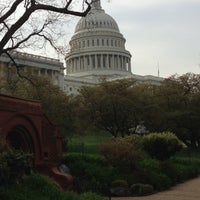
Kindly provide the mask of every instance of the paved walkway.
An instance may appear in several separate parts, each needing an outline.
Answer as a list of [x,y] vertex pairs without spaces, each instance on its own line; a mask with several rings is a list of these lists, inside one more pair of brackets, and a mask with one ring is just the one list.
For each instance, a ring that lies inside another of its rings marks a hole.
[[200,200],[200,177],[197,178],[178,185],[174,187],[167,191],[157,193],[149,196],[141,197],[131,197],[113,198],[110,199],[114,200]]

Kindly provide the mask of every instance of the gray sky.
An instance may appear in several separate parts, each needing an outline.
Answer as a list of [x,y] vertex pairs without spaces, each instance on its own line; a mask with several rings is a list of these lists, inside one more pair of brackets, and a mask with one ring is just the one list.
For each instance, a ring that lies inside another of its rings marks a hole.
[[117,22],[121,32],[126,39],[126,48],[132,53],[132,71],[134,74],[145,75],[158,75],[158,68],[159,66],[160,76],[167,77],[176,73],[180,75],[188,72],[199,73],[200,71],[200,0],[125,0],[121,1],[117,0],[110,0],[109,4],[107,0],[102,0],[102,6],[106,13],[112,16]]
[[[168,77],[176,73],[180,75],[190,72],[195,73],[200,73],[200,0],[101,0],[102,6],[106,13],[112,16],[117,22],[121,32],[126,39],[126,49],[129,50],[132,55],[132,73],[140,75],[158,75],[158,67],[161,77]],[[66,44],[68,44],[74,32],[75,26],[80,18],[75,17],[75,19],[66,21],[66,27],[64,27],[67,39]],[[48,56],[52,56],[47,48],[46,52]]]

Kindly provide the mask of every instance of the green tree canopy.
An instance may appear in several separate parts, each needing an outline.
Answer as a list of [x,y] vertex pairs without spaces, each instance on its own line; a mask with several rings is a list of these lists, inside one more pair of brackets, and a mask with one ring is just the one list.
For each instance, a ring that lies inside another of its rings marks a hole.
[[124,136],[125,134],[129,134],[129,130],[137,125],[141,119],[142,107],[140,101],[140,95],[138,94],[136,89],[132,88],[136,86],[134,80],[120,80],[112,82],[104,81],[98,86],[96,87],[83,87],[80,91],[79,99],[80,111],[81,114],[97,127],[103,130],[110,132],[115,137],[119,135]]

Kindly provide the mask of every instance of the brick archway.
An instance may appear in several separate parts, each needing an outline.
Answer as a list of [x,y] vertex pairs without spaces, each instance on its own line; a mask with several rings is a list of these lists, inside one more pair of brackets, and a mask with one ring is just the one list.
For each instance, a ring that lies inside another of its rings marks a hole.
[[32,153],[30,154],[35,154],[35,148],[34,150],[35,144],[34,146],[33,140],[29,131],[29,130],[25,129],[27,128],[21,125],[17,125],[12,128],[11,129],[8,133],[6,137],[6,140],[9,145],[13,148],[18,150],[22,150],[23,152]]
[[25,152],[31,153],[35,156],[33,162],[36,166],[39,161],[39,158],[42,152],[40,139],[37,128],[30,118],[30,117],[17,113],[8,118],[2,130],[5,138],[9,145],[15,149],[23,150]]
[[33,164],[37,170],[52,177],[63,185],[65,190],[72,185],[72,177],[67,174],[63,174],[59,172],[57,166],[60,164],[62,156],[62,145],[61,137],[59,133],[57,125],[53,124],[48,118],[45,114],[41,107],[40,102],[18,98],[13,97],[4,95],[0,95],[0,137],[5,139],[9,143],[11,147],[25,151],[33,154]]

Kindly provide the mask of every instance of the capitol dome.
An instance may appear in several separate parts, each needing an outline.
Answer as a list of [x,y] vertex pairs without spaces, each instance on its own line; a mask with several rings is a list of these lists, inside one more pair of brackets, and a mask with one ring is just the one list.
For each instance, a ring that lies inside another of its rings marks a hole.
[[70,41],[70,50],[66,57],[67,74],[72,76],[83,77],[90,76],[90,78],[98,76],[105,76],[114,77],[125,76],[131,74],[131,56],[130,52],[125,49],[125,44],[126,40],[120,32],[119,28],[115,20],[102,9],[100,0],[93,0],[92,7],[90,11],[86,17],[82,17],[77,24],[75,30],[74,34]]
[[104,29],[116,32],[119,32],[119,30],[118,26],[116,22],[110,15],[106,14],[104,10],[99,6],[97,5],[98,6],[93,6],[91,10],[86,17],[80,19],[76,26],[75,31],[75,33],[82,31],[86,31],[89,29]]

